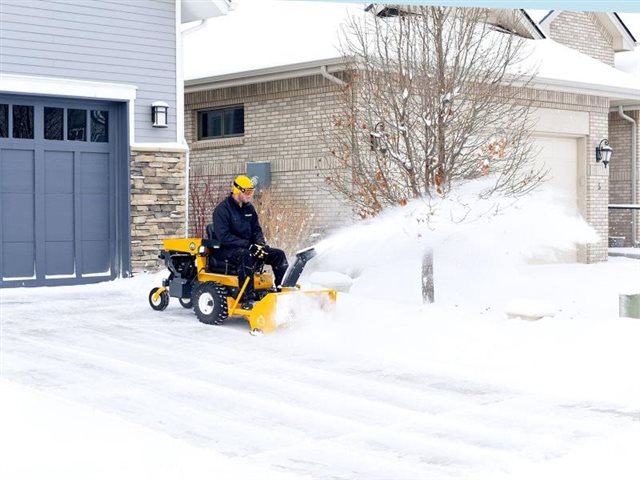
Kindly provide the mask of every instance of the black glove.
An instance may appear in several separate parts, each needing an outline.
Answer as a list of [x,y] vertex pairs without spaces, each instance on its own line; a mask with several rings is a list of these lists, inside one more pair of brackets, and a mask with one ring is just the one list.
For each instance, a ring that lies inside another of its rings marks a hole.
[[249,247],[249,253],[256,258],[262,260],[267,254],[267,253],[264,249],[264,245],[255,244],[251,244]]

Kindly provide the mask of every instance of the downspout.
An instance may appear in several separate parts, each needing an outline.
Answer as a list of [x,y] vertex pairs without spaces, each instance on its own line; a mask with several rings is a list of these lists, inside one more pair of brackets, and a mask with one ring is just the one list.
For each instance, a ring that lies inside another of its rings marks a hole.
[[320,67],[320,71],[321,75],[332,82],[337,84],[341,86],[345,86],[348,84],[339,78],[329,73],[326,66],[324,65]]
[[[631,123],[632,127],[631,154],[631,204],[638,204],[637,191],[637,123],[633,118],[625,114],[622,106],[618,106],[618,113],[621,118]],[[632,228],[631,241],[632,247],[636,247],[637,237],[637,212],[634,208],[632,211]]]
[[192,33],[205,27],[209,19],[210,18],[205,18],[207,19],[201,19],[199,23],[181,32],[183,35],[186,34]]

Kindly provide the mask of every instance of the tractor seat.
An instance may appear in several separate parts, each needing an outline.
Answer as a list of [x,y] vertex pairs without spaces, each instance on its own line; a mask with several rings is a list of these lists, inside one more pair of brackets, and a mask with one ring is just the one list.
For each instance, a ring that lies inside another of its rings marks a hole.
[[206,271],[209,273],[215,273],[229,275],[237,275],[237,271],[234,265],[233,265],[226,260],[222,260],[215,257],[215,254],[208,254],[207,260]]

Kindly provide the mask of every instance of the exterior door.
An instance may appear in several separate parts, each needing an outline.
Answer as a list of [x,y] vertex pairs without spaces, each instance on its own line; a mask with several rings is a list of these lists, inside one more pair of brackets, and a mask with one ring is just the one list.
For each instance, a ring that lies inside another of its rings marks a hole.
[[106,102],[53,98],[0,95],[0,286],[29,286],[65,283],[87,283],[114,278],[117,273],[116,253],[116,155],[117,111],[114,104]]

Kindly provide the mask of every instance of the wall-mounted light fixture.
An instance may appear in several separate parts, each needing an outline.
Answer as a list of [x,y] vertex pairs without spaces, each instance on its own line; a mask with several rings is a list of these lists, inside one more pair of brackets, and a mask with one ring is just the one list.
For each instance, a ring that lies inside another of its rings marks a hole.
[[596,148],[596,162],[602,162],[606,168],[610,161],[613,151],[609,143],[608,139],[603,139]]
[[386,134],[384,124],[384,122],[380,121],[374,126],[372,133],[371,131],[370,136],[370,140],[371,150],[378,151],[383,154],[386,153],[386,149],[384,145],[384,141],[382,137]]
[[152,113],[152,127],[164,128],[168,127],[167,121],[168,119],[168,111],[169,105],[166,103],[161,101],[157,101],[152,103],[151,107]]

